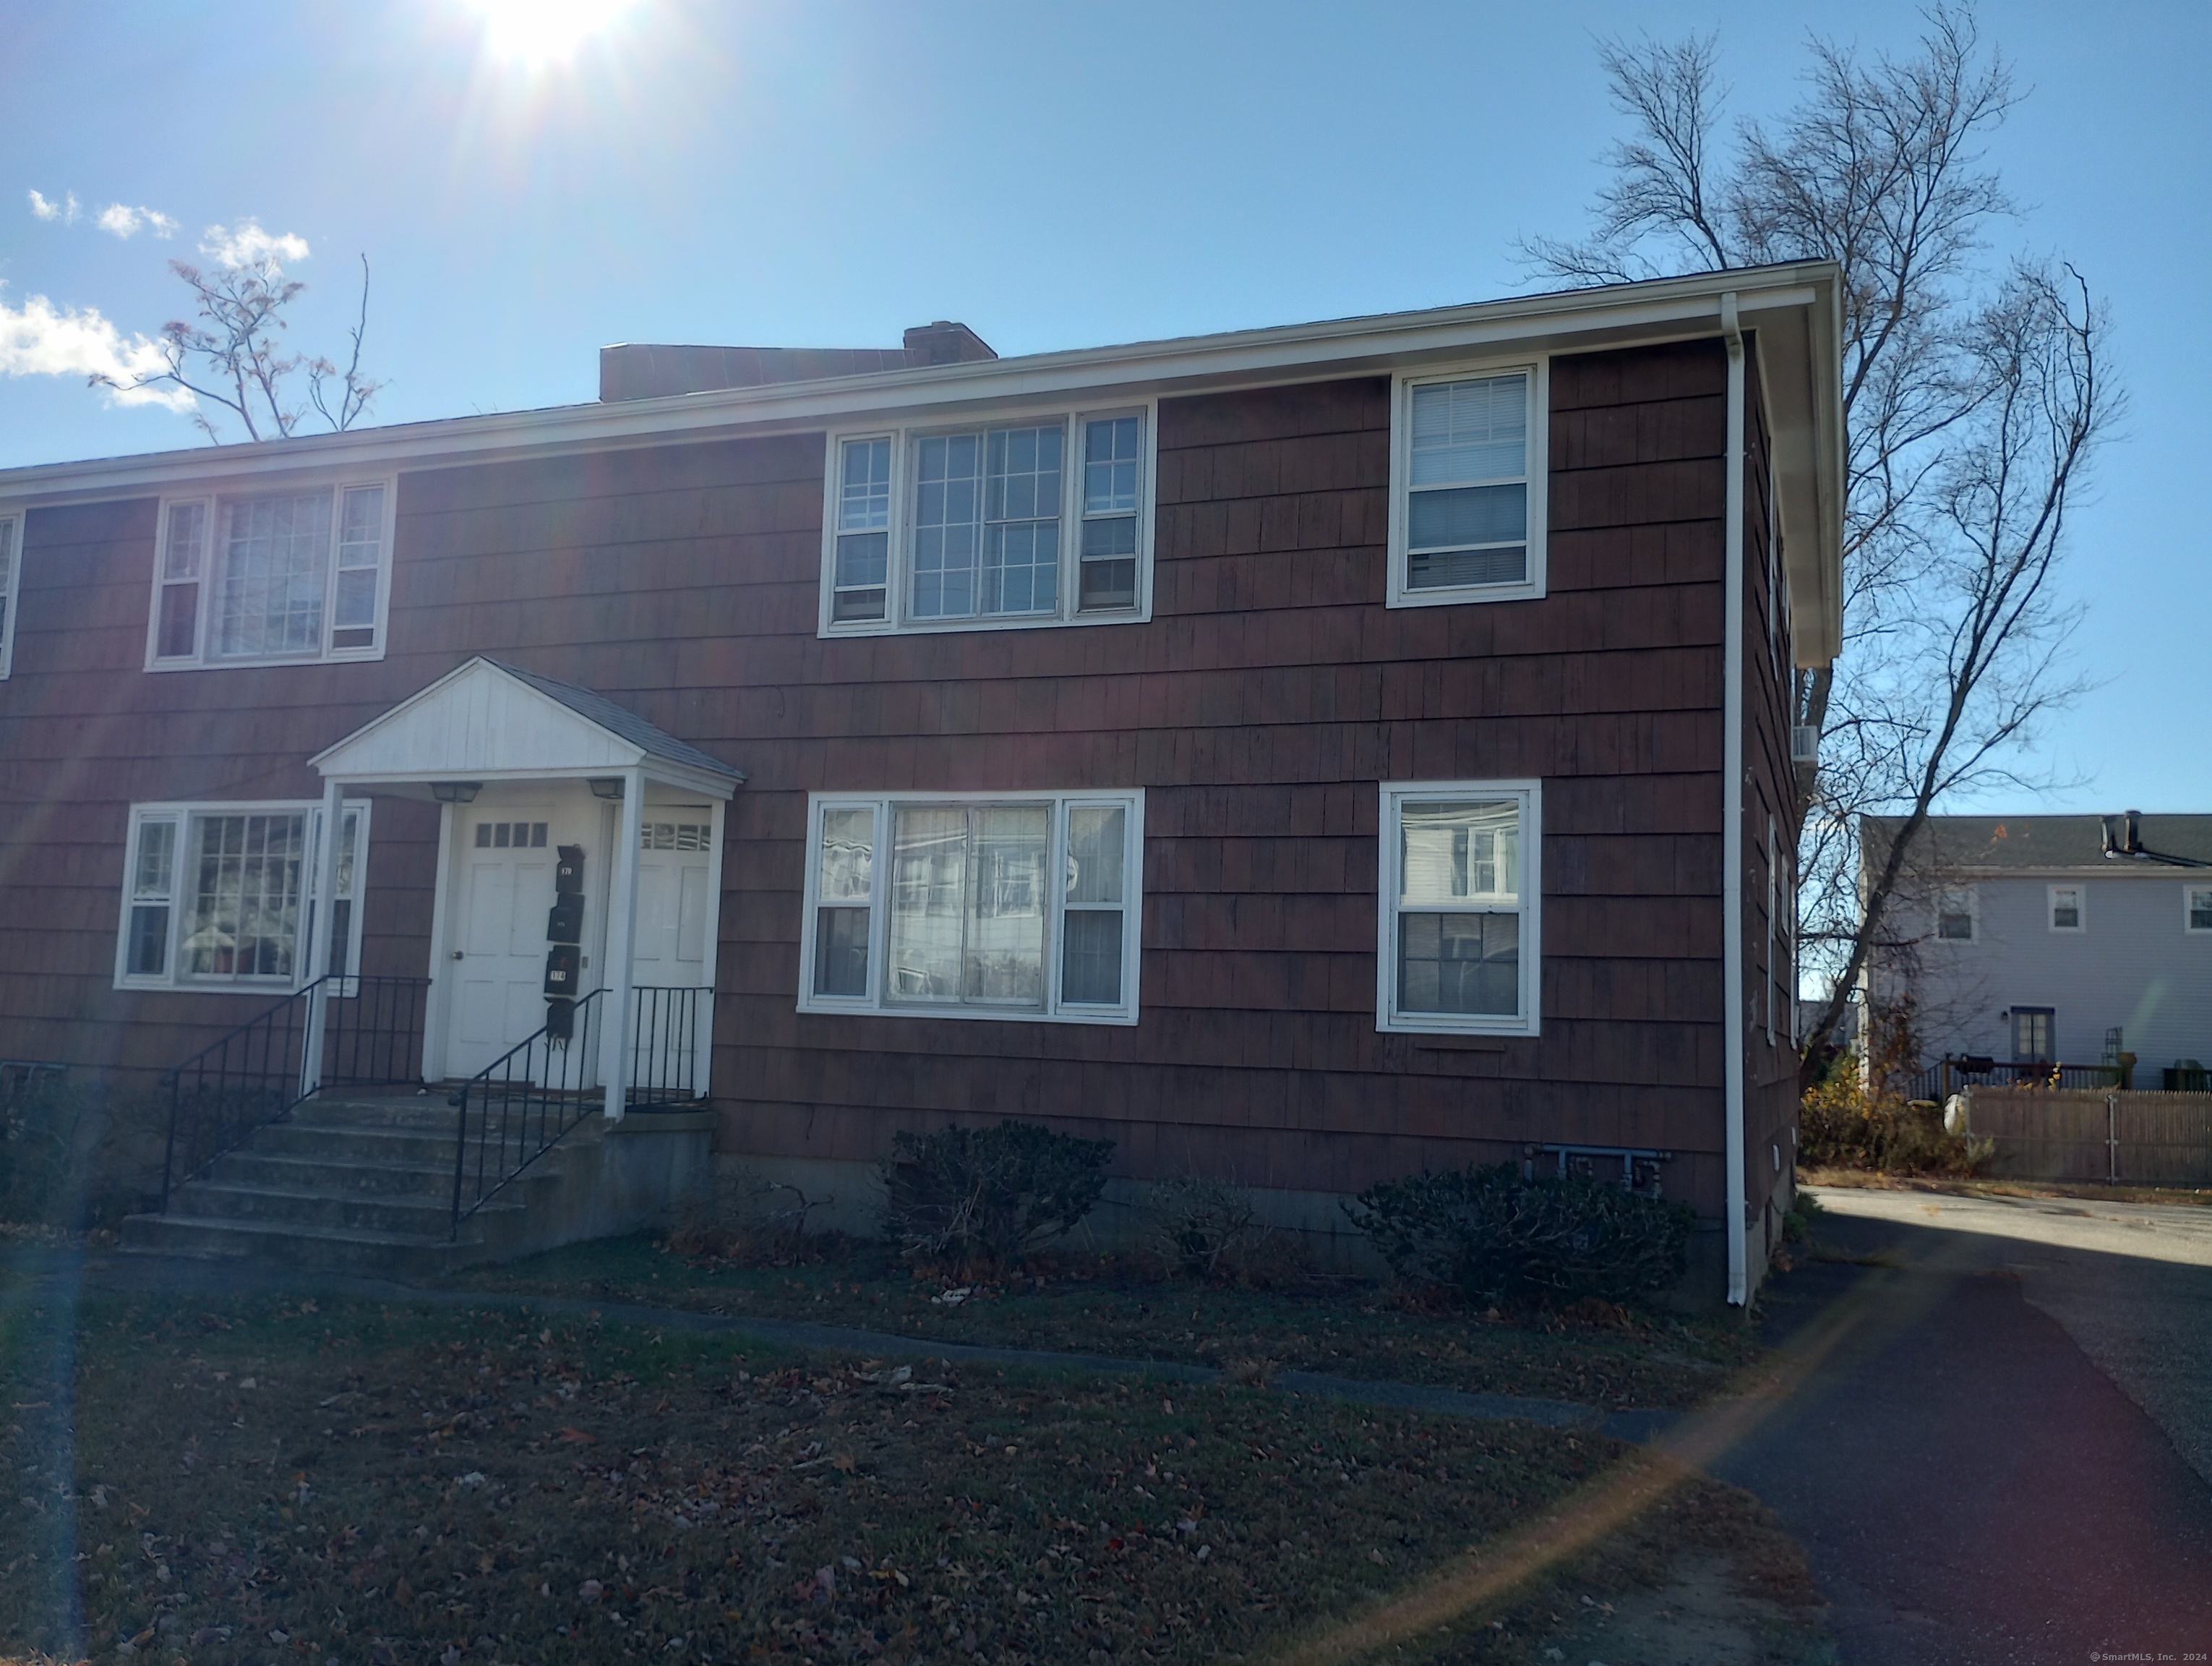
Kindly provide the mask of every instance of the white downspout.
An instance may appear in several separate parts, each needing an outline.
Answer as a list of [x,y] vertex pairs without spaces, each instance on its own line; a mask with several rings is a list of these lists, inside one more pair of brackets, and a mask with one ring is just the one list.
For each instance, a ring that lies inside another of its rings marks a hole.
[[1720,296],[1720,319],[1728,359],[1724,511],[1723,862],[1724,1133],[1727,1189],[1728,1302],[1741,1307],[1748,1298],[1746,1146],[1746,1018],[1744,995],[1742,816],[1744,764],[1743,729],[1744,500],[1746,365],[1735,294]]
[[343,784],[336,779],[326,779],[318,847],[314,858],[315,896],[311,914],[311,937],[307,947],[307,981],[311,988],[302,1050],[300,1089],[302,1095],[314,1092],[320,1087],[324,1065],[325,1034],[329,986],[323,981],[332,970],[329,952],[335,907],[337,857],[343,830]]
[[610,888],[611,897],[603,952],[611,964],[605,985],[610,1008],[601,1020],[601,1073],[605,1079],[605,1117],[620,1122],[625,1112],[625,1092],[631,1066],[630,1019],[644,777],[641,769],[623,771],[623,796],[617,823],[618,830]]

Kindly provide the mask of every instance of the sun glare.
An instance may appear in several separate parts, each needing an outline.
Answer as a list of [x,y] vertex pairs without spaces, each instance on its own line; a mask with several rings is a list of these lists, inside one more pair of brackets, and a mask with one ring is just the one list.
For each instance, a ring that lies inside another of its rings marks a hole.
[[484,45],[490,54],[502,59],[535,64],[567,59],[587,40],[607,30],[636,3],[636,0],[469,0],[483,21]]

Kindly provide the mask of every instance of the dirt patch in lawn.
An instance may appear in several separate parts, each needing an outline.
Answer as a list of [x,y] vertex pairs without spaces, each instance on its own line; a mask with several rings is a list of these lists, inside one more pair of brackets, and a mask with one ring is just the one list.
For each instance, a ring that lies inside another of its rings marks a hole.
[[2148,1204],[2179,1204],[2212,1207],[2212,1189],[2146,1185],[2116,1185],[2094,1183],[1975,1178],[1960,1179],[1885,1174],[1865,1170],[1806,1170],[1801,1177],[1802,1185],[1815,1189],[1906,1190],[1973,1197],[2048,1198]]
[[1571,1315],[1507,1316],[1422,1305],[1389,1287],[1347,1280],[1285,1278],[1283,1288],[1257,1289],[1154,1278],[1142,1259],[1068,1256],[1041,1261],[1024,1276],[989,1280],[914,1274],[873,1245],[832,1240],[822,1251],[776,1267],[678,1255],[653,1238],[638,1237],[575,1246],[501,1268],[475,1269],[458,1280],[468,1287],[669,1306],[702,1311],[853,1326],[927,1339],[1202,1364],[1248,1372],[1297,1370],[1486,1392],[1574,1401],[1606,1408],[1687,1408],[1711,1393],[1729,1371],[1753,1357],[1757,1343],[1738,1320],[1679,1318],[1590,1303]]
[[[1623,1456],[1613,1442],[1528,1426],[1376,1412],[1246,1389],[820,1358],[544,1316],[270,1298],[102,1300],[76,1312],[17,1305],[0,1337],[1,1456],[21,1498],[0,1524],[0,1636],[7,1648],[109,1661],[304,1662],[366,1666],[653,1660],[1199,1661],[1265,1652],[1354,1609],[1552,1504]],[[1522,1660],[1530,1633],[1520,1621],[1467,1639],[1474,1659]]]

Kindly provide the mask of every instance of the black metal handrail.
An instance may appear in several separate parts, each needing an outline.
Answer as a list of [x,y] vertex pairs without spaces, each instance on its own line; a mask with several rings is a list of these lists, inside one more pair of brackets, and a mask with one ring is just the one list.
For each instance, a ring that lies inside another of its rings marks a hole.
[[[559,1028],[550,1022],[450,1093],[449,1102],[458,1112],[452,1215],[452,1234],[458,1239],[462,1225],[605,1103],[599,1056],[607,990],[601,988],[577,1000]],[[711,1012],[712,988],[643,985],[632,990],[624,1104],[629,1110],[659,1110],[697,1097],[696,1047],[701,1012]]]
[[[161,1206],[166,1213],[173,1194],[262,1127],[282,1120],[301,1103],[327,1087],[401,1085],[419,1080],[425,978],[330,974],[281,999],[167,1072],[158,1080],[171,1093]],[[309,1080],[307,1047],[318,1005],[322,1012],[320,1061]]]

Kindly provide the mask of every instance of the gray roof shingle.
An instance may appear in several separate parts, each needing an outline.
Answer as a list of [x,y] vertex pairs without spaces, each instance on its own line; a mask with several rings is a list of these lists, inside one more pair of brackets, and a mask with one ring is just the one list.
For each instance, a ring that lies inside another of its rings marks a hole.
[[747,779],[745,773],[669,734],[649,721],[593,690],[546,677],[486,656],[486,662],[521,681],[587,720],[641,747],[649,755],[716,774],[742,783]]
[[[2109,868],[2144,866],[2212,866],[2212,814],[2140,814],[2138,824],[2142,857],[2105,857],[2106,823],[2111,821],[2117,836],[2122,833],[2120,815],[1931,816],[1917,842],[1942,867],[1991,869]],[[1869,861],[1878,860],[1903,824],[1903,818],[1863,817],[1861,844]]]

